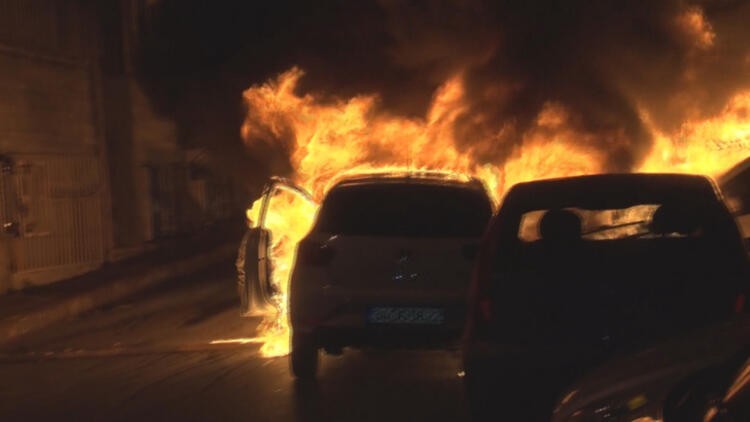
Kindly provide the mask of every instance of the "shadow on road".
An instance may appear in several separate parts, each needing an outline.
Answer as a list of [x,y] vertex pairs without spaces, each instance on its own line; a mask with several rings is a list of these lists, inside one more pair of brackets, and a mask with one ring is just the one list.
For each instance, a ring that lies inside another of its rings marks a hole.
[[468,419],[461,380],[458,375],[457,359],[449,354],[436,352],[408,352],[386,353],[351,352],[340,358],[324,357],[319,380],[315,382],[293,382],[293,403],[295,419],[301,422],[326,420],[333,421],[344,421],[357,420],[361,421],[404,420],[459,421]]

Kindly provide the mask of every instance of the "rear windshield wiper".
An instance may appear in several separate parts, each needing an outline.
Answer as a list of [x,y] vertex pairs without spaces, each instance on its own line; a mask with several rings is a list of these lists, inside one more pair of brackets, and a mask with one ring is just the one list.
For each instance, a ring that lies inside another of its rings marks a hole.
[[592,234],[594,234],[610,230],[621,228],[638,225],[644,225],[649,222],[646,220],[640,220],[642,221],[631,222],[614,225],[601,226],[597,228],[587,232],[582,233],[582,236],[586,236]]

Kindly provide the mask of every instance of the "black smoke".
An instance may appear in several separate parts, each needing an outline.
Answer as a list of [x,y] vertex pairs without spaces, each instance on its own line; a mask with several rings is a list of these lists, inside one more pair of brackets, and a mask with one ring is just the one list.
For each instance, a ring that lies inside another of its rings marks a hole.
[[[729,0],[684,1],[672,0],[431,1],[359,0],[249,2],[184,0],[160,0],[151,6],[137,52],[140,79],[161,111],[179,116],[187,133],[202,133],[196,143],[205,142],[206,134],[215,134],[212,144],[239,149],[239,129],[242,119],[241,91],[296,65],[307,72],[299,89],[329,98],[344,98],[363,93],[378,93],[384,111],[407,116],[423,116],[438,85],[461,70],[472,104],[456,130],[462,147],[472,145],[476,139],[495,139],[493,145],[481,149],[482,160],[500,163],[521,139],[548,102],[565,106],[575,130],[589,135],[589,146],[605,153],[608,169],[626,171],[635,168],[653,142],[640,112],[645,110],[656,127],[670,132],[688,117],[708,116],[721,109],[733,93],[750,87],[750,2]],[[267,153],[252,152],[242,159],[259,174],[277,171],[275,164],[269,164]],[[690,17],[703,17],[704,27],[696,26]]]

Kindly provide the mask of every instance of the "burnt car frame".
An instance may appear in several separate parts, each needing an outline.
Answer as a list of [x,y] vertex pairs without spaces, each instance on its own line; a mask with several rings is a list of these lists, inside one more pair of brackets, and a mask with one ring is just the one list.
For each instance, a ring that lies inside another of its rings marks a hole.
[[[411,171],[351,175],[342,178],[331,187],[321,203],[310,231],[298,244],[289,284],[289,317],[292,330],[290,361],[293,374],[299,378],[309,379],[316,375],[320,348],[331,354],[339,354],[347,347],[390,348],[457,348],[465,322],[467,293],[480,238],[493,212],[493,203],[483,183],[477,179],[449,172],[431,171]],[[252,315],[274,306],[273,297],[279,287],[272,284],[273,263],[270,258],[271,234],[265,226],[270,200],[279,190],[285,190],[311,201],[310,195],[286,179],[274,179],[265,189],[257,225],[245,235],[238,259],[238,286],[243,314]]]

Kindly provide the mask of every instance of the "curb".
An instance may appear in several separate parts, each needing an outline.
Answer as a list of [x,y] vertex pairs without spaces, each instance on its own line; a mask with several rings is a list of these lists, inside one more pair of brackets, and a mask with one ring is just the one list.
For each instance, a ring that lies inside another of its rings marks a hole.
[[102,286],[66,299],[60,302],[35,310],[31,313],[23,315],[10,317],[0,321],[0,343],[6,343],[26,334],[46,327],[52,324],[120,300],[144,290],[175,278],[187,275],[209,266],[236,256],[238,246],[234,243],[221,245],[209,252],[184,258],[179,260],[159,265],[142,275],[114,280]]

